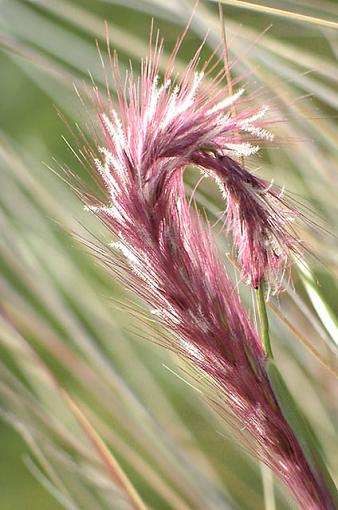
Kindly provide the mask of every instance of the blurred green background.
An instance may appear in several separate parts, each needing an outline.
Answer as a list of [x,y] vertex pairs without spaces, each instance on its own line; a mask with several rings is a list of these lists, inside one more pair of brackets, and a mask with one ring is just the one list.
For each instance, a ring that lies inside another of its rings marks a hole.
[[[133,60],[136,70],[140,58],[146,55],[152,16],[165,41],[166,54],[170,51],[192,12],[194,2],[186,0],[167,2],[159,0],[138,1],[2,0],[0,4],[0,117],[1,121],[0,142],[0,331],[0,476],[1,510],[33,510],[129,508],[121,492],[112,483],[100,459],[57,390],[52,373],[80,403],[95,428],[105,440],[149,506],[160,509],[228,508],[281,510],[294,507],[285,491],[275,482],[275,501],[263,490],[261,466],[238,450],[222,421],[210,411],[198,394],[175,374],[185,377],[185,368],[176,357],[144,339],[157,337],[157,327],[125,311],[112,298],[128,305],[131,297],[96,263],[71,233],[91,240],[88,230],[93,231],[107,244],[110,238],[92,216],[87,214],[67,186],[46,167],[60,174],[59,163],[88,179],[61,137],[70,137],[56,110],[62,111],[71,123],[87,121],[73,88],[73,82],[81,89],[90,82],[89,71],[98,85],[104,82],[95,44],[96,37],[104,49],[104,20],[108,20],[111,47],[118,49],[122,66]],[[338,14],[335,0],[257,2],[281,10],[280,15],[224,5],[224,13],[231,61],[236,60],[233,75],[251,73],[246,86],[249,92],[263,85],[265,98],[274,97],[277,113],[286,120],[274,129],[278,142],[249,165],[266,178],[274,180],[305,199],[318,226],[303,229],[302,234],[314,255],[308,259],[311,273],[294,272],[294,285],[273,302],[297,329],[295,336],[284,322],[271,313],[272,336],[279,365],[297,401],[317,430],[332,473],[337,473],[336,423],[337,417],[336,365],[338,300],[337,199],[337,90]],[[203,57],[220,42],[218,10],[216,2],[200,1],[177,63],[178,71],[193,54],[205,32],[211,30]],[[204,182],[196,192],[200,204],[214,218],[223,208],[222,200],[212,183]],[[198,177],[193,170],[187,174],[187,190],[191,190]],[[243,299],[249,308],[252,298],[242,285]],[[261,32],[272,23],[269,33],[260,38]],[[265,473],[266,487],[271,488],[270,476]],[[296,20],[293,11],[304,17]]]

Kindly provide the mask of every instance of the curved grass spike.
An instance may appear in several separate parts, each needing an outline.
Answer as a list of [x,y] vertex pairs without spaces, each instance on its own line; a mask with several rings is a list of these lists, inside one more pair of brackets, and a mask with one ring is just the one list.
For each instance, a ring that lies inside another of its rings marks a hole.
[[[227,227],[232,232],[243,274],[255,288],[265,277],[267,283],[272,275],[277,276],[289,261],[290,252],[299,250],[299,243],[290,224],[290,213],[297,214],[286,203],[279,190],[248,172],[235,158],[257,152],[259,140],[267,142],[271,139],[264,120],[265,107],[251,105],[241,89],[229,97],[223,84],[227,74],[223,66],[212,81],[205,82],[206,67],[196,72],[203,45],[196,51],[182,76],[177,77],[174,68],[175,58],[182,42],[182,37],[176,45],[162,83],[158,75],[163,43],[157,35],[155,46],[150,48],[149,58],[142,61],[140,78],[135,78],[131,69],[126,80],[121,77],[116,54],[112,57],[108,46],[111,71],[117,96],[117,110],[113,109],[107,76],[107,102],[95,86],[91,100],[96,112],[91,133],[79,137],[79,155],[101,188],[104,199],[91,195],[81,183],[76,183],[79,196],[86,205],[106,226],[115,240],[105,253],[100,246],[95,252],[120,281],[144,300],[167,332],[163,337],[163,345],[176,352],[204,375],[199,382],[203,393],[224,420],[230,423],[232,432],[242,446],[271,468],[292,493],[301,508],[308,510],[336,510],[335,502],[324,478],[320,477],[302,450],[301,444],[285,417],[268,376],[266,352],[225,270],[210,229],[198,214],[190,209],[185,192],[183,177],[186,166],[193,164],[214,177],[224,192],[227,202]],[[235,102],[237,113],[230,109]]]

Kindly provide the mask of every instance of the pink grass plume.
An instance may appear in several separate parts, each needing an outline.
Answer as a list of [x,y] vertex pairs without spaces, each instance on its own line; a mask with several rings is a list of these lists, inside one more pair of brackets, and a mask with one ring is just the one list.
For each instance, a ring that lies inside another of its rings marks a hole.
[[[263,278],[269,281],[276,280],[289,266],[291,253],[300,254],[301,245],[292,227],[297,213],[284,199],[279,189],[248,172],[239,161],[240,156],[253,155],[258,149],[258,142],[266,143],[273,139],[264,120],[265,108],[248,106],[241,88],[229,97],[221,85],[225,77],[224,69],[215,78],[206,80],[208,73],[206,65],[200,73],[196,71],[202,47],[198,50],[181,77],[175,75],[174,64],[181,40],[176,45],[162,80],[158,77],[162,46],[157,37],[155,46],[150,48],[149,58],[142,62],[140,77],[136,78],[131,70],[126,80],[121,78],[117,58],[109,54],[118,105],[115,111],[107,83],[108,101],[104,100],[98,89],[94,89],[93,104],[96,108],[99,133],[92,141],[84,143],[81,152],[84,162],[99,183],[105,197],[103,201],[81,190],[82,199],[110,230],[115,238],[111,248],[120,250],[126,263],[122,265],[116,261],[116,255],[110,252],[103,255],[105,262],[125,285],[146,301],[170,335],[162,340],[168,347],[174,350],[205,374],[211,389],[206,395],[209,401],[229,424],[240,443],[250,452],[270,467],[289,489],[303,510],[335,510],[335,505],[322,479],[311,469],[293,432],[285,419],[272,389],[265,369],[266,357],[260,341],[226,273],[213,239],[211,230],[196,212],[191,211],[185,195],[183,176],[187,166],[193,164],[214,178],[224,193],[227,204],[226,220],[227,232],[231,233],[243,275],[255,288]],[[238,114],[232,113],[231,106],[236,103]]]
[[243,157],[253,156],[259,149],[260,144],[270,143],[274,137],[267,128],[269,121],[265,118],[268,109],[265,105],[257,107],[249,104],[242,87],[228,96],[225,87],[221,86],[227,72],[223,69],[212,79],[208,78],[210,62],[206,63],[201,71],[196,71],[203,43],[190,62],[182,77],[177,77],[174,72],[174,64],[180,41],[175,48],[161,83],[158,75],[163,43],[156,40],[156,47],[151,49],[149,59],[142,62],[140,78],[135,79],[131,69],[126,80],[121,79],[116,53],[110,60],[119,107],[118,113],[113,109],[108,86],[109,108],[105,107],[98,91],[97,98],[99,121],[106,140],[103,150],[114,157],[118,165],[124,166],[123,157],[140,172],[143,192],[150,196],[156,194],[178,169],[184,169],[191,163],[215,179],[227,203],[225,219],[227,233],[232,235],[235,252],[244,278],[256,289],[263,279],[273,288],[279,289],[283,274],[289,275],[292,256],[301,257],[303,247],[295,229],[296,220],[304,216],[286,197],[283,190],[249,172],[240,162]]

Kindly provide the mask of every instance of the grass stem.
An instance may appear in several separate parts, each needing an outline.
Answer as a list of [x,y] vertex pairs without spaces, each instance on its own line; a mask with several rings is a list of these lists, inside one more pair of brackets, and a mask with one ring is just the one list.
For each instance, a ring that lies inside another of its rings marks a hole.
[[61,394],[76,418],[106,467],[112,479],[124,492],[127,495],[132,506],[136,510],[148,510],[141,498],[116,459],[92,426],[86,417],[75,402],[65,390],[61,389]]
[[265,506],[265,510],[276,510],[276,504],[274,491],[274,487],[273,474],[269,467],[264,464],[265,463],[260,462],[260,466],[262,478],[263,490]]
[[260,324],[261,334],[261,338],[262,344],[268,358],[272,359],[273,357],[270,340],[269,331],[269,326],[264,293],[263,284],[262,279],[257,290],[256,288],[256,299],[257,305]]

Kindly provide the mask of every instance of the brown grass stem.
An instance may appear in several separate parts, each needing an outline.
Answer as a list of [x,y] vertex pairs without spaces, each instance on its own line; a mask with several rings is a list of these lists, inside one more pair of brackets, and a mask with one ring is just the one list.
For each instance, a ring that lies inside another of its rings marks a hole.
[[62,396],[97,452],[105,465],[113,481],[118,484],[123,491],[127,494],[131,503],[136,510],[148,510],[144,503],[118,462],[97,433],[79,407],[75,402],[63,388],[60,388]]

